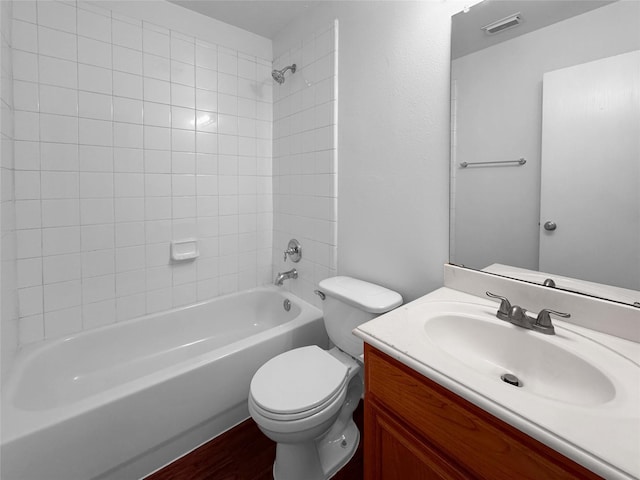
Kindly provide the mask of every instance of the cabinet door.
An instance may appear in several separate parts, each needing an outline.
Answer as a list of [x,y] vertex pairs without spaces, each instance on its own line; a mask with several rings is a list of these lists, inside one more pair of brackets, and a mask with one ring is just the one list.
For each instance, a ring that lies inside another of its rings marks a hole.
[[396,420],[385,413],[372,402],[365,402],[365,428],[367,433],[365,437],[365,480],[468,480],[471,476],[463,473],[440,454]]

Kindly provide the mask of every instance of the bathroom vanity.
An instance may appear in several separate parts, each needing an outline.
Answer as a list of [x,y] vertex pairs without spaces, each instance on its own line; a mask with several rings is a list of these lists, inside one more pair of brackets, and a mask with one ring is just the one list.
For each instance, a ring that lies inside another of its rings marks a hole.
[[[546,288],[446,265],[444,287],[357,328],[354,333],[365,341],[365,479],[466,479],[473,478],[496,479],[635,479],[640,478],[640,408],[640,311],[635,307]],[[486,289],[507,296],[516,304],[536,313],[546,307],[573,313],[570,320],[554,320],[555,336],[518,327],[495,316],[499,303],[485,296]],[[515,374],[522,383],[518,386],[501,379],[501,374]]]
[[528,479],[597,479],[602,478],[460,397],[368,344],[365,349],[366,376],[365,415],[365,476],[366,480],[419,479],[459,479],[484,478],[497,480]]

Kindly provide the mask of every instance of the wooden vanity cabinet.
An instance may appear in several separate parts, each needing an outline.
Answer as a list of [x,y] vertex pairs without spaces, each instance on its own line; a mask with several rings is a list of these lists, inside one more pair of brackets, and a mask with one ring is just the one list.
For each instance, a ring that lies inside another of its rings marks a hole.
[[489,480],[600,479],[600,477],[557,452],[502,421],[371,346],[365,343],[365,389],[364,479],[370,480],[485,479]]

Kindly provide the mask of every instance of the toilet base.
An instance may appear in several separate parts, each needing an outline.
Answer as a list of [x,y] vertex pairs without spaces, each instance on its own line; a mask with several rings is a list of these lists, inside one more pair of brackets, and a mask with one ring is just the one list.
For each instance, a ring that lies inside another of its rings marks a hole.
[[339,435],[330,436],[331,432],[315,441],[311,442],[293,444],[277,443],[276,461],[273,466],[273,480],[328,480],[333,476],[345,465],[349,462],[356,452],[360,438],[360,433],[354,421],[350,420],[345,428]]
[[326,474],[325,478],[330,478],[334,475],[352,459],[359,445],[360,437],[360,432],[352,419],[347,427],[339,437],[329,441],[325,441],[318,447],[321,460],[322,460],[323,470]]

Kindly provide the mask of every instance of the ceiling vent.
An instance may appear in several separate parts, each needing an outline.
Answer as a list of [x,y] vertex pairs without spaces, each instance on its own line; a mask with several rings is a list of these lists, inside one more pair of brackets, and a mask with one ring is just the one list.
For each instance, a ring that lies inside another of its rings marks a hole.
[[491,23],[482,27],[486,34],[491,35],[495,34],[514,27],[522,23],[521,14],[518,12],[497,21]]

